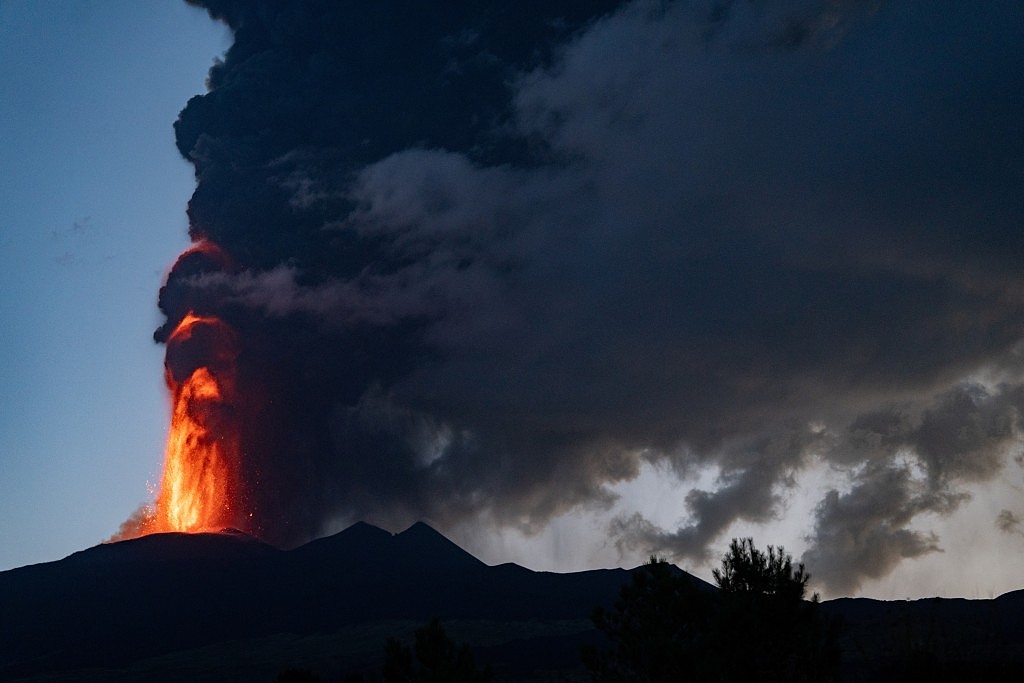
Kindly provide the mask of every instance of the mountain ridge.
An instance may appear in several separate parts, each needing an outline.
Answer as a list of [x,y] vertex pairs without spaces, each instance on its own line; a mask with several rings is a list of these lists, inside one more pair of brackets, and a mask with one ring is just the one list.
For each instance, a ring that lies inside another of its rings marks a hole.
[[[158,534],[95,546],[58,560],[0,572],[0,681],[50,672],[65,681],[118,679],[113,670],[125,673],[119,680],[130,680],[143,666],[148,680],[180,680],[182,668],[159,675],[159,662],[187,668],[195,653],[218,652],[245,668],[245,648],[265,649],[271,642],[282,657],[321,657],[326,646],[337,653],[323,663],[343,675],[345,667],[361,667],[379,656],[384,633],[395,628],[409,636],[413,626],[437,617],[448,623],[477,624],[481,637],[474,644],[514,681],[513,671],[528,672],[533,659],[579,672],[578,646],[600,640],[589,619],[595,606],[610,606],[636,569],[600,569],[569,573],[537,572],[513,563],[487,565],[423,522],[395,534],[362,522],[290,550],[281,550],[236,530],[198,534]],[[870,670],[871,661],[902,636],[942,637],[942,647],[980,658],[995,647],[1024,653],[1024,589],[987,600],[943,599],[889,602],[846,597],[820,604],[823,615],[845,623],[843,649],[859,658],[850,668]],[[506,642],[483,637],[483,633],[505,633]],[[205,677],[189,668],[191,680],[220,680]],[[250,668],[248,681],[265,675]],[[717,589],[691,575],[696,585]]]
[[312,634],[382,619],[424,621],[434,616],[450,619],[587,619],[592,608],[611,599],[628,574],[624,569],[585,578],[575,590],[564,589],[573,579],[553,578],[523,569],[499,591],[493,577],[509,573],[485,564],[423,522],[396,534],[362,523],[291,550],[281,550],[235,531],[192,534],[157,534],[95,546],[55,561],[0,572],[0,636],[0,680],[74,668],[122,666],[138,660],[218,642],[266,637],[277,633]]

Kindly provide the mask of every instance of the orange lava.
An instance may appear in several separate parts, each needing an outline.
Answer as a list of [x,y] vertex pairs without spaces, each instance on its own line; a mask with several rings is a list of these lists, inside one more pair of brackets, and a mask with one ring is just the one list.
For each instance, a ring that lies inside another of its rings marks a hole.
[[[242,514],[240,476],[240,440],[236,417],[235,382],[235,336],[231,328],[217,318],[189,313],[176,328],[168,342],[168,360],[166,380],[172,395],[173,410],[166,449],[164,471],[152,516],[143,523],[143,533],[176,531],[193,532],[236,526]],[[185,364],[179,363],[172,369],[171,356],[186,356]],[[192,368],[188,361],[192,356],[203,361]]]
[[195,255],[200,254],[205,257],[208,262],[215,264],[221,270],[227,271],[231,269],[231,260],[228,256],[218,245],[205,239],[194,243],[179,256],[175,264],[176,266],[190,259]]

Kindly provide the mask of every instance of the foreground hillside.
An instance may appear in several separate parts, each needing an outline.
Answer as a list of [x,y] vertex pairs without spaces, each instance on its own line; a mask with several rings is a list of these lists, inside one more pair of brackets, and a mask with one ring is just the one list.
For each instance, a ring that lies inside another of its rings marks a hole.
[[[90,548],[59,561],[0,572],[0,680],[109,680],[272,681],[277,672],[290,667],[308,668],[331,678],[377,665],[385,638],[408,639],[415,628],[438,616],[454,639],[473,645],[479,659],[492,665],[498,680],[586,680],[578,655],[583,643],[602,643],[589,618],[596,605],[610,605],[631,573],[621,569],[560,574],[531,571],[513,564],[487,566],[423,523],[395,535],[363,523],[286,552],[235,531],[213,534],[161,534]],[[963,668],[1024,653],[1024,590],[992,600],[929,600],[889,602],[847,598],[822,604],[823,613],[844,623],[841,639],[847,680],[869,679],[880,661],[908,652],[952,651]]]
[[[202,680],[208,667],[211,680],[253,680],[252,673],[275,672],[294,662],[323,659],[331,671],[362,666],[378,658],[385,636],[407,634],[433,616],[458,623],[448,628],[455,636],[492,649],[499,655],[507,642],[539,640],[567,653],[557,665],[577,662],[578,641],[592,631],[588,616],[595,605],[609,602],[628,575],[625,570],[602,570],[569,574],[539,573],[514,565],[486,566],[423,523],[395,535],[362,523],[337,534],[285,552],[242,534],[159,534],[92,548],[59,561],[0,572],[0,679],[76,669],[108,669],[95,677],[113,681],[120,675],[109,669],[126,669],[125,680],[134,679],[142,666],[151,681],[160,670],[179,670],[165,679],[178,680],[187,669],[192,680]],[[266,663],[252,670],[253,658]]]

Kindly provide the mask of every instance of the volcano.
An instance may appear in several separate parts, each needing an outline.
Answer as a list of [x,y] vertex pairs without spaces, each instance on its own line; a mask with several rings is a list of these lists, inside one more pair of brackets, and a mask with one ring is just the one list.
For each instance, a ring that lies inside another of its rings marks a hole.
[[[57,561],[0,572],[0,680],[64,671],[61,680],[129,680],[138,676],[137,663],[209,646],[264,650],[268,638],[310,638],[322,634],[381,632],[360,649],[347,642],[340,648],[350,654],[331,664],[342,671],[374,661],[390,628],[404,633],[432,618],[501,625],[509,640],[543,633],[545,638],[573,640],[590,632],[589,614],[595,605],[608,603],[628,576],[627,570],[615,569],[566,574],[534,572],[514,564],[487,566],[424,523],[419,523],[396,535],[361,522],[337,534],[285,552],[232,528],[218,533],[158,533],[90,548]],[[266,671],[249,669],[243,680],[270,679],[289,663],[288,656],[267,665]],[[165,672],[147,671],[148,680],[179,680],[183,672],[171,664]],[[577,661],[578,645],[565,648],[569,665]],[[203,673],[189,670],[192,680],[204,680]]]

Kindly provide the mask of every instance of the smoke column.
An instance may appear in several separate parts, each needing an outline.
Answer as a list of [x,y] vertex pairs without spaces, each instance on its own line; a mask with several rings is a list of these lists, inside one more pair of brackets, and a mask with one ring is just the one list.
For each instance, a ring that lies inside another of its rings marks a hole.
[[[742,525],[783,524],[827,588],[842,593],[945,549],[942,524],[971,509],[972,494],[1021,475],[1024,309],[1021,281],[1024,52],[1020,48],[1021,2],[994,0],[982,10],[962,3],[910,0],[480,1],[198,0],[194,3],[231,29],[235,42],[209,72],[207,92],[188,101],[174,126],[177,148],[196,170],[188,217],[194,247],[177,259],[159,296],[167,372],[180,439],[204,455],[180,459],[172,446],[154,519],[178,529],[228,524],[287,547],[361,519],[394,529],[422,518],[442,528],[511,529],[531,534],[580,513],[605,524],[594,544],[706,563]],[[678,493],[670,518],[654,518],[642,500],[617,497],[644,477]],[[1020,517],[1019,503],[1002,493],[989,507]],[[993,514],[982,523],[1004,544]]]
[[[506,79],[549,58],[552,45],[618,3],[568,2],[559,7],[533,2],[513,12],[496,4],[459,3],[442,13],[413,2],[381,3],[366,7],[335,3],[231,2],[200,3],[235,31],[235,44],[209,74],[209,92],[190,101],[175,126],[179,150],[196,168],[197,188],[189,206],[190,234],[195,243],[173,266],[158,301],[168,320],[154,335],[166,345],[166,377],[173,405],[164,472],[154,509],[144,515],[137,531],[194,531],[232,526],[287,546],[317,535],[333,515],[418,517],[447,506],[431,490],[440,473],[423,466],[424,451],[439,448],[448,427],[414,408],[392,405],[391,386],[434,353],[425,331],[442,316],[445,302],[417,292],[394,293],[394,279],[405,269],[391,237],[327,226],[331,215],[341,218],[356,208],[340,189],[348,174],[367,162],[416,143],[468,149],[509,115]],[[529,160],[530,154],[515,136],[495,134],[480,157]],[[311,175],[317,184],[333,177],[340,185],[332,190],[303,184]],[[402,59],[391,58],[396,43],[407,47]],[[307,200],[297,194],[324,192]]]

